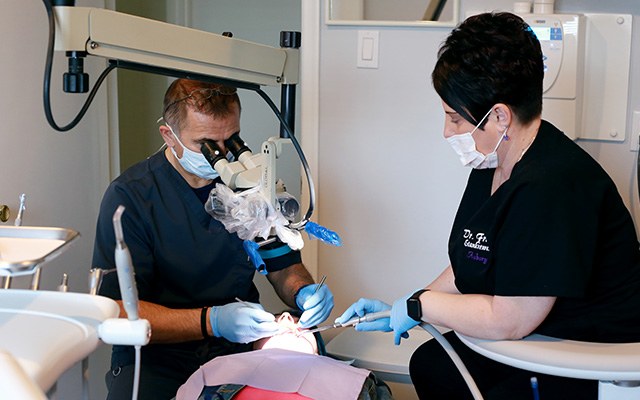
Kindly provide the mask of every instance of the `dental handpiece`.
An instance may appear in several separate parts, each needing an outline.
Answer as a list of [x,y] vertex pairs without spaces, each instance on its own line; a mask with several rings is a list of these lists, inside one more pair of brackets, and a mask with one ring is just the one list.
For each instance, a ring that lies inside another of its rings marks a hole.
[[378,312],[366,314],[363,316],[357,316],[350,319],[343,323],[335,323],[331,325],[326,325],[322,326],[312,329],[308,330],[300,331],[300,334],[313,333],[324,331],[329,329],[353,326],[361,322],[369,322],[377,320],[382,318],[386,318],[390,317],[391,310],[386,310]]
[[125,210],[124,206],[120,205],[115,212],[113,218],[114,231],[116,240],[115,259],[118,279],[124,308],[130,321],[134,321],[138,319],[138,294],[134,274],[133,265],[130,253],[124,240],[121,219],[122,215]]
[[366,314],[363,316],[357,316],[348,320],[343,323],[335,323],[336,327],[343,327],[352,326],[357,324],[361,322],[369,322],[384,318],[390,317],[391,310],[382,311],[368,314]]

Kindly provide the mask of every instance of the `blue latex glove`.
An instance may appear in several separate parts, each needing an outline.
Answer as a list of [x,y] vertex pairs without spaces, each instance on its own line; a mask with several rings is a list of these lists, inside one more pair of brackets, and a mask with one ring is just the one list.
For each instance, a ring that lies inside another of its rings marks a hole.
[[[391,306],[379,300],[362,298],[350,306],[342,315],[335,320],[336,323],[343,323],[356,316],[361,317],[367,314],[383,311],[391,309]],[[388,332],[392,330],[390,327],[390,318],[382,318],[377,320],[369,322],[362,322],[355,325],[355,331],[379,331]]]
[[221,306],[211,307],[210,320],[213,333],[215,337],[222,337],[232,342],[239,343],[248,343],[266,337],[275,335],[279,330],[279,326],[275,321],[274,315],[265,311],[261,305],[253,303],[249,306],[240,302],[236,302]]
[[310,284],[303,287],[299,290],[295,300],[297,305],[303,312],[299,320],[301,327],[306,328],[320,324],[328,318],[334,306],[333,295],[327,285],[323,285],[315,292],[319,284]]
[[406,338],[410,337],[407,331],[421,323],[408,316],[406,303],[407,299],[413,295],[415,291],[395,301],[392,307],[390,326],[394,332],[394,341],[395,345],[400,345],[401,337]]

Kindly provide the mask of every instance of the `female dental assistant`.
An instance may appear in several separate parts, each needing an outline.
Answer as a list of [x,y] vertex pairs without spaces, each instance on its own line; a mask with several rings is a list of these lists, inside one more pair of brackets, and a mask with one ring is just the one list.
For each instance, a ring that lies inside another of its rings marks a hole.
[[[397,300],[390,306],[378,300],[359,299],[336,322],[342,322],[353,316],[392,308],[391,318],[358,324],[355,330],[393,330],[396,343],[423,320],[470,336],[489,339],[519,339],[533,332],[566,339],[603,342],[635,342],[640,340],[640,255],[634,224],[612,180],[597,162],[553,125],[541,119],[544,66],[539,42],[530,28],[521,18],[509,13],[488,13],[469,18],[453,31],[441,48],[432,77],[434,87],[441,98],[445,116],[444,137],[451,145],[464,165],[472,168],[449,238],[450,265],[430,284]],[[416,350],[410,361],[410,374],[418,395],[425,399],[468,399],[472,397],[461,376],[437,342],[429,340]],[[445,335],[464,362],[486,399],[522,399],[531,397],[530,372],[497,363],[471,351],[451,331]],[[543,399],[597,398],[597,382],[536,374]]]

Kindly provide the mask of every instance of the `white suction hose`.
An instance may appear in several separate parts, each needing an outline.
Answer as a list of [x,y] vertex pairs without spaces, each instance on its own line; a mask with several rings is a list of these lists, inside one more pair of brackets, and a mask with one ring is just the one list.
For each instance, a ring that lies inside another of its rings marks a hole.
[[484,400],[475,382],[463,362],[450,344],[439,331],[430,324],[426,323],[421,323],[420,326],[430,334],[431,334],[436,341],[440,344],[458,369],[470,390],[474,399],[477,400]]

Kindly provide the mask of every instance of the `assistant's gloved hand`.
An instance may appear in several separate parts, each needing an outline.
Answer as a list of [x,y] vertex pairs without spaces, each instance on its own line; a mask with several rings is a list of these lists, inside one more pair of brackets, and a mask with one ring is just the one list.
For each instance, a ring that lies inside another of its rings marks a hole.
[[314,293],[319,284],[309,284],[300,289],[295,299],[297,305],[303,312],[299,320],[301,327],[306,328],[316,325],[326,320],[334,307],[333,294],[326,285],[322,285],[314,295]]
[[410,336],[407,331],[421,323],[408,316],[406,302],[408,298],[412,296],[414,292],[413,292],[395,301],[392,307],[390,326],[394,332],[394,341],[395,345],[399,345],[402,337],[406,339]]
[[248,343],[266,337],[275,335],[279,330],[279,326],[275,321],[274,315],[266,312],[260,304],[254,303],[249,303],[255,306],[254,308],[240,302],[236,302],[220,306],[212,307],[210,313],[210,322],[214,336],[218,337],[222,337],[232,342],[241,343]]
[[[379,300],[362,298],[350,306],[342,315],[335,320],[336,323],[344,323],[356,316],[361,317],[367,314],[391,309],[391,306]],[[382,318],[377,320],[369,322],[361,322],[355,325],[355,331],[380,331],[387,332],[391,331],[390,324],[390,318]]]

